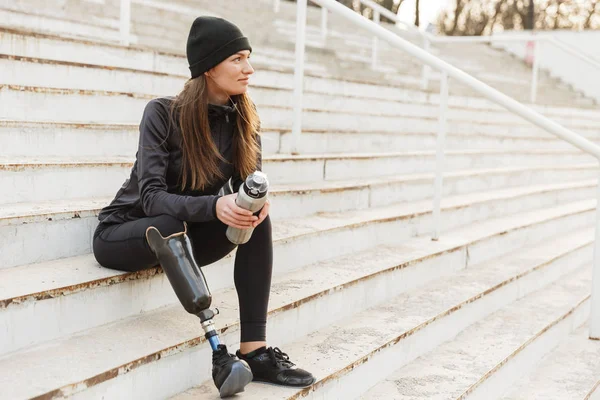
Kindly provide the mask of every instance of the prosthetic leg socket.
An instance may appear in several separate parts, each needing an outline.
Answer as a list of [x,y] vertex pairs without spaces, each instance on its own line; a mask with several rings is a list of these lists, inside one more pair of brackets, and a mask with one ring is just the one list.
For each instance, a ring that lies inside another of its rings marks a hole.
[[213,322],[214,312],[209,309],[212,301],[212,297],[203,273],[194,258],[191,243],[187,235],[187,225],[184,221],[184,232],[175,233],[165,238],[160,233],[158,229],[152,226],[148,227],[146,231],[146,238],[150,247],[154,252],[179,300],[187,312],[197,316],[205,333],[205,337],[209,342],[213,351],[220,354],[218,363],[213,359],[213,378],[222,398],[243,391],[245,386],[252,380],[252,374],[248,364],[223,350],[225,346],[221,344]]

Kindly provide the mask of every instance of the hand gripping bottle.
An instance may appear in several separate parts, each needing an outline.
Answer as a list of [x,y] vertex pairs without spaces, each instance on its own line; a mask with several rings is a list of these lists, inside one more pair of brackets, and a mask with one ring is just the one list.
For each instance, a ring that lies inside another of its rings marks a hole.
[[[263,172],[255,171],[246,180],[240,187],[236,200],[236,204],[240,207],[252,212],[253,214],[262,209],[267,199],[269,183],[267,177]],[[243,244],[248,242],[255,228],[241,229],[229,226],[226,232],[227,237],[233,244]]]

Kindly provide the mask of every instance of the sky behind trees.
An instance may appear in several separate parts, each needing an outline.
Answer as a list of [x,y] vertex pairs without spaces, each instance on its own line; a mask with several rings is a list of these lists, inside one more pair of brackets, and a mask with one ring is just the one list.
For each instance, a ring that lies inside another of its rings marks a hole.
[[[437,20],[437,16],[442,9],[449,5],[451,0],[420,0],[420,17],[422,22],[422,26],[426,27],[427,23],[435,24]],[[399,10],[398,16],[407,22],[413,23],[415,18],[415,8],[416,0],[404,0]]]

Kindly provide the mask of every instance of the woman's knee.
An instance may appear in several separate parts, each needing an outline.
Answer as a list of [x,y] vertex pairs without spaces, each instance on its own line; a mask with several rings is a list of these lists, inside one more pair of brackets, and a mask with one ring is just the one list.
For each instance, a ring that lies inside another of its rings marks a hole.
[[270,235],[272,230],[272,226],[270,217],[268,214],[265,219],[255,228],[255,232],[257,230],[259,231],[268,233]]
[[271,216],[267,216],[258,226],[254,228],[252,235],[249,241],[254,243],[258,241],[259,242],[265,241],[270,243],[272,240],[272,227],[270,217]]
[[182,221],[177,218],[170,215],[164,214],[152,218],[150,226],[154,226],[160,233],[164,237],[166,237],[176,233],[183,232],[185,229],[183,221]]

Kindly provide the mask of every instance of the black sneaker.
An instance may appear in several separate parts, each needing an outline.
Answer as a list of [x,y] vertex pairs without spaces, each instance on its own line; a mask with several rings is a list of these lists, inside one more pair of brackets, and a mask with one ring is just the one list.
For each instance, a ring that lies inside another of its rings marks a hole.
[[219,344],[218,350],[214,350],[212,358],[213,367],[212,374],[213,380],[220,393],[221,398],[227,397],[243,391],[245,386],[252,381],[253,377],[251,370],[246,361],[240,360],[233,354],[229,354],[225,345]]
[[245,355],[242,355],[239,350],[235,353],[239,358],[246,361],[250,367],[254,376],[253,381],[270,383],[274,384],[301,388],[311,386],[317,379],[310,373],[302,369],[297,368],[294,363],[289,360],[289,356],[278,348],[267,348],[263,347]]

